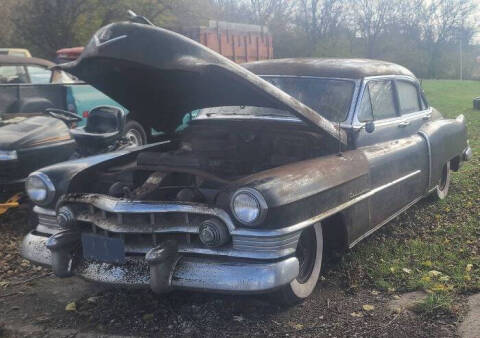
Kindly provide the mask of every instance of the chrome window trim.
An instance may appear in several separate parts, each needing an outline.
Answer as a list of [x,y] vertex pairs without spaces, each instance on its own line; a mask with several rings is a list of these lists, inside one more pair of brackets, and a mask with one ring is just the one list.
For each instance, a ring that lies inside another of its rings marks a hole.
[[[357,99],[357,104],[354,110],[351,129],[352,128],[355,130],[359,130],[365,127],[366,122],[359,122],[358,117],[361,101],[365,92],[367,86],[370,81],[375,81],[390,80],[394,82],[397,80],[408,81],[413,83],[417,85],[417,90],[419,87],[419,83],[418,79],[410,76],[404,75],[383,75],[381,76],[375,76],[367,77],[363,78],[359,91],[359,95]],[[413,116],[418,117],[422,117],[431,114],[433,108],[429,107],[425,110],[417,112],[401,115],[401,112],[398,112],[400,115],[391,118],[379,120],[374,121],[375,126],[382,126],[394,124],[398,123],[406,119],[404,118],[413,119]]]

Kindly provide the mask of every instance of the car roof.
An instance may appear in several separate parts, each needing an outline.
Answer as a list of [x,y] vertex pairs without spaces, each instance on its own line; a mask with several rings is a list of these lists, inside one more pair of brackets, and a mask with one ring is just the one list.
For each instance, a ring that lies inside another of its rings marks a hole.
[[43,59],[31,57],[25,57],[6,55],[0,55],[0,65],[36,65],[45,67],[49,68],[55,65],[54,63]]
[[361,79],[366,77],[392,75],[400,75],[414,77],[414,74],[404,67],[390,62],[368,59],[351,59],[329,58],[292,58],[290,59],[281,59],[265,60],[242,64],[246,68],[256,74],[261,75],[305,76]]

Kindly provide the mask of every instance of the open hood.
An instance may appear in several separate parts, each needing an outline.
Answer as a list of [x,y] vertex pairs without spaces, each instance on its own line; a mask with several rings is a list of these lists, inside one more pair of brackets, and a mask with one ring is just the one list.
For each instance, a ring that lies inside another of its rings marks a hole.
[[333,138],[345,144],[347,139],[345,132],[310,108],[248,70],[200,44],[182,35],[153,26],[133,23],[116,23],[104,27],[97,32],[76,61],[58,66],[62,69],[89,83],[121,104],[135,114],[141,121],[154,128],[165,131],[172,130],[179,125],[185,113],[202,108],[224,106],[246,105],[276,108],[289,112]]

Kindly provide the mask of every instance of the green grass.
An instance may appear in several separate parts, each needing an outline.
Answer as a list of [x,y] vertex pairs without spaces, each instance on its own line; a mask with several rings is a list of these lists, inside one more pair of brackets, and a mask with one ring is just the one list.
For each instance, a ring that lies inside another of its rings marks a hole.
[[460,172],[453,174],[449,195],[446,200],[434,202],[425,199],[389,224],[370,238],[359,245],[343,257],[339,273],[344,274],[350,286],[362,285],[368,287],[401,292],[425,289],[430,295],[417,309],[426,313],[449,310],[457,294],[476,292],[480,291],[480,112],[472,110],[472,99],[480,94],[480,82],[469,81],[425,80],[423,86],[430,104],[436,108],[446,117],[453,118],[463,113],[466,117],[470,143],[474,152],[474,158],[462,168]]

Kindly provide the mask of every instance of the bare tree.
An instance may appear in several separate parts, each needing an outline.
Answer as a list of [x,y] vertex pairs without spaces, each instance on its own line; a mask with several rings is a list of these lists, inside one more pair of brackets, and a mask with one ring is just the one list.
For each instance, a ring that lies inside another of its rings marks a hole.
[[310,49],[310,54],[314,50],[317,43],[322,39],[329,38],[334,39],[336,34],[345,21],[347,12],[345,1],[339,0],[297,0],[298,5],[297,10],[297,25],[302,28],[306,34]]
[[424,3],[423,10],[423,45],[428,54],[428,77],[436,78],[440,61],[440,57],[442,49],[448,43],[456,45],[456,41],[466,40],[467,44],[472,37],[477,24],[471,19],[476,6],[471,0],[434,0]]
[[366,50],[366,56],[370,58],[376,57],[378,40],[381,35],[385,32],[389,24],[394,21],[397,7],[395,7],[395,1],[389,0],[354,0],[355,20],[357,24],[358,33],[365,42]]

